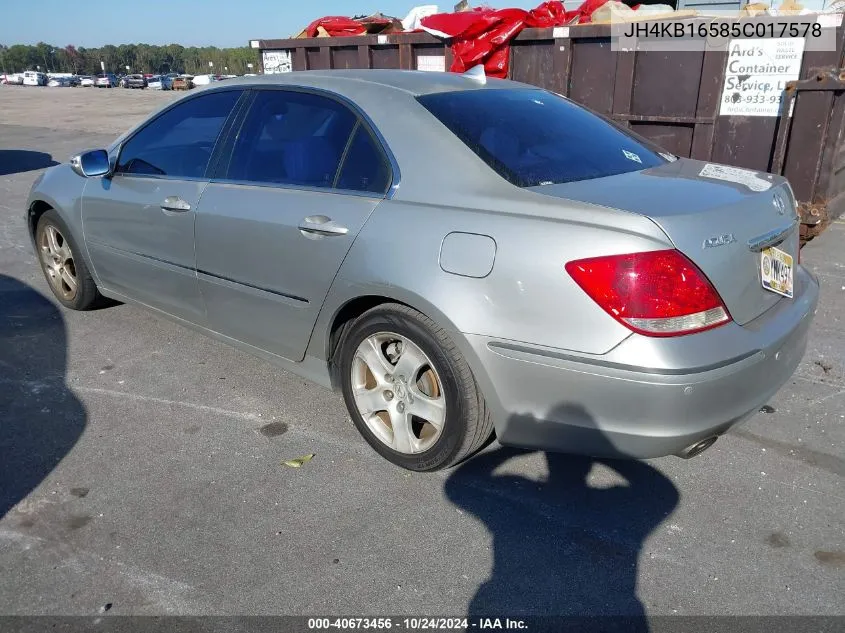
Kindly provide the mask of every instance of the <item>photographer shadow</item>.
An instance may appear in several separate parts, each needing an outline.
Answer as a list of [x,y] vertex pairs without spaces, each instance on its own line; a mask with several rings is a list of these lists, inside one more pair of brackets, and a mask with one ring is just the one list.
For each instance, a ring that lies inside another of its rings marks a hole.
[[65,383],[67,347],[67,338],[63,317],[55,305],[31,287],[13,278],[0,274],[0,483],[0,519],[35,489],[53,470],[75,445],[85,428],[86,414],[84,407]]
[[53,159],[51,155],[46,153],[32,150],[10,149],[0,149],[0,176],[3,176],[38,170],[53,166],[60,164]]
[[[643,461],[587,457],[547,452],[548,477],[541,482],[518,475],[496,472],[505,462],[527,452],[505,447],[483,453],[457,467],[445,483],[445,494],[456,505],[482,521],[493,536],[493,567],[491,576],[478,589],[467,610],[471,617],[509,616],[567,616],[566,629],[600,630],[649,631],[644,609],[636,594],[638,562],[646,538],[678,506],[679,494],[672,482],[657,470]],[[583,408],[567,404],[559,407],[551,417],[558,420],[574,414],[581,420],[592,420]],[[517,416],[513,421],[520,423],[549,424],[529,416]],[[603,467],[604,473],[594,481],[591,473],[596,466]],[[614,454],[614,449],[605,438],[606,448],[601,454]]]

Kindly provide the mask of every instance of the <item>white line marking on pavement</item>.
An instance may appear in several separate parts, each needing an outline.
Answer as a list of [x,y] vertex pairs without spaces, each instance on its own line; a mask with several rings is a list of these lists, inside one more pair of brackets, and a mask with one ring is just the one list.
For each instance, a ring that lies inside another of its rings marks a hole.
[[171,400],[152,396],[148,396],[115,390],[87,387],[74,386],[73,390],[83,393],[88,393],[123,398],[135,401],[144,402],[151,402],[164,405],[181,406],[196,410],[235,418],[252,422],[268,422],[263,418],[251,413],[242,412],[182,401]]
[[[237,419],[252,423],[267,424],[273,420],[252,413],[242,412],[182,401],[178,401],[114,390],[88,387],[73,386],[73,390],[78,392],[126,399],[138,402],[149,402],[169,406],[178,406]],[[290,432],[310,440],[324,443],[339,448],[357,453],[370,453],[364,446],[363,440],[360,446],[354,446],[344,439],[322,433],[312,431],[297,424],[293,424],[285,420]]]
[[[124,562],[114,559],[104,562],[101,556],[85,550],[70,548],[67,544],[25,534],[12,530],[0,529],[0,542],[16,544],[28,552],[35,548],[50,550],[61,558],[65,566],[77,574],[87,574],[96,573],[98,567],[113,566],[132,588],[142,591],[146,596],[153,599],[156,607],[168,614],[189,614],[216,610],[211,604],[200,598],[198,590],[189,584],[163,576]],[[191,597],[187,594],[193,594],[197,597]]]

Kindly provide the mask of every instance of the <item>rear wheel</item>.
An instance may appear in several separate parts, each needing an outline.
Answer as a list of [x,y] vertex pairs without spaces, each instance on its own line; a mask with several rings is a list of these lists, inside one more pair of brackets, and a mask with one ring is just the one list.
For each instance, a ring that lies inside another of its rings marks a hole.
[[97,306],[102,299],[88,268],[69,232],[57,213],[51,209],[44,213],[39,220],[36,229],[36,245],[42,270],[53,294],[64,307],[76,310],[87,310]]
[[453,465],[474,452],[486,442],[492,433],[492,420],[467,363],[445,331],[424,315],[406,306],[395,304],[385,304],[368,311],[348,326],[341,339],[338,365],[345,402],[356,427],[373,448],[392,463],[414,471],[433,471]]

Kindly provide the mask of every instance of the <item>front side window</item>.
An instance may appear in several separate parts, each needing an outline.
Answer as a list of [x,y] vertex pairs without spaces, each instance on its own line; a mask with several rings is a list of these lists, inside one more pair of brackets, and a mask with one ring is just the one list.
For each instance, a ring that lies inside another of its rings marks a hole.
[[343,104],[323,96],[302,92],[274,90],[259,90],[235,143],[226,178],[233,180],[262,184],[280,184],[304,187],[330,188],[334,187],[341,161],[358,118]]
[[226,120],[241,94],[237,89],[212,93],[191,99],[165,112],[133,136],[123,147],[117,165],[117,173],[168,176],[178,178],[200,178],[204,176],[216,142]]
[[562,97],[539,89],[505,89],[501,90],[474,90],[426,95],[418,98],[419,102],[495,171],[516,186],[530,187],[592,179],[646,169],[666,162],[655,150],[594,114]]

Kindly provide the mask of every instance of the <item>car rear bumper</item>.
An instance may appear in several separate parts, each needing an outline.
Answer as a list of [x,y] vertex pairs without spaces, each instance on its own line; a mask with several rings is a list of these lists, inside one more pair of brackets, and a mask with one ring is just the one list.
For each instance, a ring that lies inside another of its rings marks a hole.
[[800,267],[795,281],[801,290],[793,301],[785,299],[750,323],[740,327],[733,323],[700,334],[664,339],[633,335],[606,355],[589,356],[474,335],[464,335],[467,354],[493,416],[499,442],[529,448],[607,456],[646,458],[677,454],[696,442],[718,435],[757,412],[790,378],[805,352],[808,334],[818,299],[818,282]]

